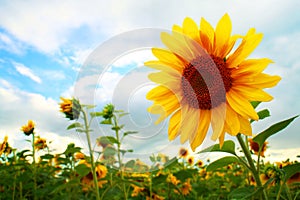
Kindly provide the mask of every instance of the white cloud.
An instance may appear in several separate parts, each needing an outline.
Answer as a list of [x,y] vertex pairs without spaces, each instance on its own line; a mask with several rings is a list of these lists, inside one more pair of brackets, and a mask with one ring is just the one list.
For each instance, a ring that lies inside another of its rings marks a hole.
[[1,33],[0,34],[0,50],[2,49],[13,53],[20,54],[22,53],[22,48],[20,43],[10,38],[7,34]]
[[66,127],[71,123],[59,112],[59,107],[58,102],[50,98],[46,98],[41,95],[27,92],[21,91],[6,83],[6,81],[1,79],[0,82],[0,102],[1,106],[0,119],[0,140],[6,135],[8,136],[10,145],[15,148],[21,149],[26,148],[30,148],[30,144],[24,141],[27,139],[31,139],[26,136],[20,131],[20,127],[26,124],[29,119],[33,120],[36,125],[35,133],[43,138],[47,139],[47,141],[53,141],[50,146],[51,148],[56,149],[56,152],[60,152],[64,151],[68,144],[72,142],[79,146],[83,146],[84,141],[82,142],[75,132],[66,131]]
[[23,75],[38,83],[42,83],[42,80],[39,78],[41,77],[39,77],[33,73],[31,69],[27,67],[20,63],[13,62],[14,65],[16,70],[22,75]]

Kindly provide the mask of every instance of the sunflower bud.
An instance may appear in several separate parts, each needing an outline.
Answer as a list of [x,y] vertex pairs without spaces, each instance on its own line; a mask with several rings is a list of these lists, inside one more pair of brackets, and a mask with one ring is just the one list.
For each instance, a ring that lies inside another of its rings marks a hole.
[[81,108],[80,101],[74,98],[70,99],[63,98],[61,97],[62,102],[60,104],[61,112],[65,114],[66,118],[70,119],[71,120],[78,119],[80,114]]
[[22,126],[20,130],[23,131],[24,134],[28,136],[32,134],[34,130],[35,126],[34,128],[35,125],[33,121],[31,120],[29,120],[27,125]]

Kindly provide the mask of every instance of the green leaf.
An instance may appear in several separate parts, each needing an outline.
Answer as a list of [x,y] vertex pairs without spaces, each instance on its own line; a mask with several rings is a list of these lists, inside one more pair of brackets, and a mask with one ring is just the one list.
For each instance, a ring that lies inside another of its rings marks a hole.
[[251,104],[252,105],[254,109],[262,102],[258,101],[252,101]]
[[137,134],[139,132],[135,131],[126,131],[128,132],[124,132],[123,136],[124,134],[124,136],[132,134]]
[[110,136],[106,136],[103,138],[105,138],[112,143],[117,144],[119,144],[119,141],[114,137]]
[[75,128],[82,127],[82,125],[78,122],[76,122],[72,124],[67,127],[67,131],[68,130]]
[[90,116],[93,117],[97,117],[102,116],[102,112],[90,112]]
[[96,105],[87,105],[83,104],[85,105],[82,104],[82,107],[84,107],[88,109],[91,109],[96,107]]
[[300,171],[300,163],[296,163],[294,164],[288,165],[282,168],[285,173],[285,179],[286,181],[290,178],[297,173],[299,173]]
[[[256,113],[258,114],[260,120],[261,120],[270,116],[270,113],[268,109],[263,109],[265,110],[262,110]],[[255,121],[256,120],[251,120],[251,122]]]
[[227,166],[232,163],[238,163],[240,162],[237,157],[230,156],[226,156],[211,163],[207,166],[207,171],[213,171],[219,168],[221,168],[225,166]]
[[188,178],[192,178],[194,174],[197,174],[197,169],[187,169],[185,170],[180,170],[179,172],[175,173],[174,172],[174,176],[182,182],[183,182]]
[[75,167],[75,171],[81,176],[83,176],[87,175],[90,171],[90,167],[88,167],[88,166],[84,164],[79,164],[81,165],[78,165]]
[[109,125],[112,124],[110,117],[109,119],[106,119],[100,122],[100,124],[105,124]]
[[286,120],[279,122],[271,126],[253,138],[253,141],[259,144],[260,148],[262,146],[267,139],[268,138],[278,132],[287,127],[294,119],[298,117],[298,116],[299,115],[295,116]]
[[225,152],[230,153],[234,155],[236,155],[235,150],[235,143],[233,141],[230,140],[224,141],[224,143],[221,149],[219,144],[217,144],[213,145],[197,153],[215,152]]
[[240,200],[247,199],[252,196],[256,193],[255,188],[254,186],[250,186],[246,187],[238,188],[234,190],[228,195],[228,199],[238,199]]
[[135,161],[133,160],[131,160],[129,161],[125,164],[126,169],[127,168],[133,168],[135,164]]
[[103,152],[104,156],[114,156],[117,152],[117,150],[115,148],[111,147],[106,147]]
[[163,166],[167,168],[170,168],[178,163],[178,161],[177,157],[173,157],[173,158],[169,160],[165,163],[164,164]]

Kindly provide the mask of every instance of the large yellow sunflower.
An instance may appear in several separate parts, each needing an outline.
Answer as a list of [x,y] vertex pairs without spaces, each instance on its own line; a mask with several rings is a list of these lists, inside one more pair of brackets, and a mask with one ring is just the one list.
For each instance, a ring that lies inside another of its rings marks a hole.
[[[148,110],[152,113],[161,115],[157,122],[158,123],[167,117],[171,115],[168,131],[169,139],[172,140],[180,135],[180,141],[184,144],[188,139],[194,151],[204,140],[210,126],[212,127],[212,140],[220,139],[219,140],[221,146],[224,141],[225,132],[234,136],[240,133],[247,135],[252,135],[249,119],[258,120],[258,116],[250,102],[253,101],[271,101],[273,97],[262,90],[268,88],[275,86],[281,78],[278,76],[271,76],[261,72],[273,61],[267,58],[255,59],[246,59],[262,40],[263,34],[257,33],[254,28],[250,29],[245,36],[237,35],[231,35],[232,24],[228,14],[225,14],[218,23],[215,30],[203,17],[200,22],[200,30],[196,23],[190,18],[185,19],[182,27],[174,25],[171,34],[164,32],[161,35],[162,42],[166,45],[167,49],[157,48],[151,50],[158,60],[149,61],[144,64],[151,68],[162,70],[159,72],[151,73],[148,78],[159,85],[147,93],[147,99],[154,101],[154,103]],[[235,49],[234,46],[239,39],[240,43]]]

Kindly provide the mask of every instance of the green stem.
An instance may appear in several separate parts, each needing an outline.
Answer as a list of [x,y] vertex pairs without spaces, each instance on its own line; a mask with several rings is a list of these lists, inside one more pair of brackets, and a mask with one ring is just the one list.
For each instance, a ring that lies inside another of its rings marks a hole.
[[35,134],[36,133],[32,132],[32,153],[33,163],[32,161],[33,169],[33,181],[34,179],[33,194],[34,200],[38,199],[36,197],[37,184],[36,181],[36,167],[35,152]]
[[91,143],[89,127],[88,118],[86,113],[83,109],[82,112],[84,121],[86,137],[87,137],[88,145],[91,161],[91,168],[93,176],[94,186],[96,194],[96,199],[99,200],[100,200],[100,196],[98,186],[98,182],[96,173],[94,160],[92,147]]
[[[240,133],[236,136],[241,147],[248,162],[248,163],[257,185],[260,188],[262,188],[263,186],[259,176],[259,172],[257,171],[252,158],[251,155],[249,148],[247,148],[247,147]],[[263,187],[263,189],[263,194],[262,199],[267,200],[268,198],[266,193],[264,189]]]
[[[116,134],[116,138],[118,142],[117,145],[117,153],[119,165],[119,170],[121,177],[122,180],[124,180],[124,176],[122,167],[122,163],[120,151],[120,145],[121,145],[119,133],[119,128],[118,123],[116,117],[117,116],[113,116],[114,124],[115,129],[114,129]],[[124,196],[125,200],[127,200],[127,195],[126,186],[124,182],[123,181],[123,186]]]

